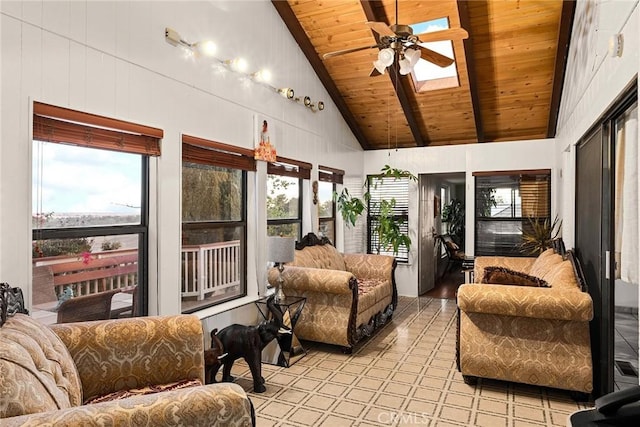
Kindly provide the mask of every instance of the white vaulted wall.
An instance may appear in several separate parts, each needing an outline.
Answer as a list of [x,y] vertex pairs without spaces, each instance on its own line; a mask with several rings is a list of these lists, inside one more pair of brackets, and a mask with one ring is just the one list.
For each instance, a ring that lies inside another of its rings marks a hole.
[[[0,280],[29,290],[31,270],[31,174],[30,107],[33,100],[164,129],[161,157],[151,161],[150,296],[150,314],[171,314],[180,312],[181,154],[181,134],[185,133],[242,147],[254,147],[254,115],[268,117],[271,137],[280,155],[312,163],[316,179],[318,164],[340,168],[354,174],[362,174],[362,150],[271,3],[265,0],[249,1],[0,1],[1,48],[0,221]],[[326,110],[316,113],[280,96],[274,91],[232,73],[218,73],[204,60],[186,58],[181,50],[164,41],[165,26],[173,28],[189,43],[212,38],[218,45],[218,58],[227,59],[241,55],[248,59],[251,72],[265,66],[272,71],[274,87],[293,87],[296,94],[324,101]],[[266,228],[265,187],[266,167],[261,164],[257,173],[251,173],[249,179],[248,258],[248,289],[253,296],[264,282],[266,266],[265,242]],[[226,324],[245,315],[227,311],[219,320]],[[305,219],[316,219],[309,202],[305,207]],[[313,221],[307,221],[305,232],[311,231]]]

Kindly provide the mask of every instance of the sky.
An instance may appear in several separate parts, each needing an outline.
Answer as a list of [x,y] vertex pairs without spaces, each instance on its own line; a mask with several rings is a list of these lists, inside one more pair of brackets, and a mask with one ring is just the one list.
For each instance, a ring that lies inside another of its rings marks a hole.
[[32,209],[33,213],[116,213],[139,214],[141,202],[141,155],[124,153],[53,143],[34,141],[33,154]]

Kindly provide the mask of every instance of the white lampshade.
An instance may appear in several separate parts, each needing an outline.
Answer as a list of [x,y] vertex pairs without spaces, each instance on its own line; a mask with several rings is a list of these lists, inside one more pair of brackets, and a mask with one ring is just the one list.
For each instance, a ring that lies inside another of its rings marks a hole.
[[280,263],[290,262],[294,260],[295,252],[295,239],[288,237],[268,237],[267,247],[268,251],[268,260],[273,262]]
[[413,68],[411,65],[410,61],[405,57],[398,61],[400,67],[399,71],[401,75],[405,75],[410,74]]
[[384,74],[386,69],[386,66],[379,60],[377,60],[373,62],[373,64],[376,69],[380,74]]
[[386,66],[390,66],[393,62],[394,61],[395,53],[393,49],[389,48],[385,48],[380,50],[378,55],[378,59],[386,68]]
[[421,52],[417,49],[406,49],[404,55],[409,61],[412,68],[414,67],[421,57]]

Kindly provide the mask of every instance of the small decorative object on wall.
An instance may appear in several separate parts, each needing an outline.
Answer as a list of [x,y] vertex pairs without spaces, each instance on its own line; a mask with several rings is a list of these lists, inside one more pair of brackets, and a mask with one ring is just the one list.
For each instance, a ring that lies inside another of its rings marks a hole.
[[276,148],[271,144],[268,129],[268,123],[266,119],[262,119],[262,123],[258,137],[258,142],[256,146],[255,150],[254,159],[259,160],[270,162],[276,162]]
[[436,218],[440,215],[441,205],[440,198],[438,195],[434,195],[434,218]]
[[313,199],[313,201],[312,199],[314,205],[317,205],[318,201],[318,181],[313,181],[312,185]]

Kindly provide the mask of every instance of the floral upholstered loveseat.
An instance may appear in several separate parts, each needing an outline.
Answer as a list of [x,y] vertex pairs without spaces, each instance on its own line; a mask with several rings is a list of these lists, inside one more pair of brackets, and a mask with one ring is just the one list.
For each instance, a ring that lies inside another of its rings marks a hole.
[[[474,284],[462,284],[458,289],[457,300],[459,310],[458,339],[458,367],[466,381],[473,381],[477,377],[489,378],[569,390],[584,396],[592,391],[593,372],[589,328],[589,323],[593,316],[593,302],[586,288],[580,265],[571,250],[562,255],[549,248],[536,258],[502,257],[475,257]],[[521,285],[503,284],[510,281]]]
[[[390,256],[367,254],[342,254],[325,238],[321,239],[309,232],[296,246],[294,261],[286,264],[283,273],[283,291],[288,296],[306,296],[306,304],[296,325],[296,335],[301,339],[339,345],[348,353],[363,338],[370,335],[375,329],[383,325],[390,319],[397,304],[397,292],[394,275],[396,265],[395,258]],[[269,282],[273,285],[277,285],[278,273],[276,268],[269,270]]]
[[189,315],[119,319],[45,326],[24,313],[8,317],[0,329],[0,426],[8,426],[250,426],[255,424],[252,405],[242,388],[236,384],[226,383],[204,385],[203,334],[199,318]]

